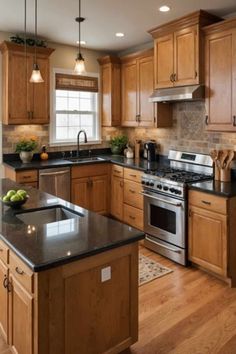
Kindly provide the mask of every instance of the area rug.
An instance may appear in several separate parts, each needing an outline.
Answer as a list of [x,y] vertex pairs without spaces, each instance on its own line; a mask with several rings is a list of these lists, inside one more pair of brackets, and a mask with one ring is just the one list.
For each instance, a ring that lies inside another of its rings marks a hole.
[[168,274],[172,272],[172,270],[168,268],[163,266],[150,258],[145,256],[141,254],[139,254],[139,286],[140,286],[155,279],[163,276]]

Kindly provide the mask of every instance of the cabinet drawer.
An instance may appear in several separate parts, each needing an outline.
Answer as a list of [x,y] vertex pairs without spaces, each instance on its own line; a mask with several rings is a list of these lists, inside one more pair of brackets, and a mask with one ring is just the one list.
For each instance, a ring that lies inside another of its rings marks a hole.
[[21,171],[16,173],[16,182],[20,183],[35,182],[38,180],[38,171],[36,170],[29,170],[27,171]]
[[10,271],[14,276],[23,286],[26,290],[32,293],[33,291],[33,273],[17,256],[11,251],[10,250],[9,261]]
[[124,205],[124,210],[123,208],[124,213],[123,218],[124,222],[138,229],[143,230],[143,211],[132,206],[125,204]]
[[9,256],[9,249],[5,244],[4,242],[0,240],[0,258],[3,262],[7,264],[9,260],[8,258]]
[[125,180],[124,183],[124,202],[129,205],[133,206],[140,209],[143,209],[143,197],[140,193],[142,189],[142,186],[138,183]]
[[112,176],[115,176],[123,178],[124,174],[124,168],[122,166],[116,165],[112,165]]
[[124,168],[124,178],[127,179],[137,182],[141,183],[141,177],[143,174],[143,172],[141,171],[133,170],[135,169]]
[[192,205],[212,211],[214,211],[223,214],[227,214],[227,207],[228,199],[226,198],[220,197],[206,193],[195,191],[189,191],[189,204]]
[[105,175],[109,173],[109,168],[110,168],[109,164],[103,163],[105,164],[96,163],[98,164],[94,164],[83,166],[76,166],[72,167],[71,172],[71,176],[72,178],[89,177],[96,176]]

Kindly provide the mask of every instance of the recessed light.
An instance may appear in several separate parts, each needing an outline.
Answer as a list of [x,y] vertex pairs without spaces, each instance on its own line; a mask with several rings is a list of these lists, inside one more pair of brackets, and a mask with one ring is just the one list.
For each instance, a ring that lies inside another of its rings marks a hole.
[[159,10],[160,11],[162,12],[166,12],[170,11],[170,7],[166,5],[164,5],[160,7]]
[[124,37],[124,33],[118,32],[117,34],[116,32],[116,37]]
[[[85,45],[86,43],[86,41],[81,40],[80,43],[81,45]],[[79,44],[79,41],[75,42],[78,44]]]

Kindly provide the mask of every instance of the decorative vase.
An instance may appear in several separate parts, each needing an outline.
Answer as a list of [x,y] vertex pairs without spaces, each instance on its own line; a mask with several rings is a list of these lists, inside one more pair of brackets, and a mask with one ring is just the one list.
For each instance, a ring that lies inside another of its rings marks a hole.
[[116,145],[112,145],[111,147],[111,151],[113,155],[117,155],[121,154],[122,150],[122,148],[121,147]]
[[19,155],[21,160],[22,160],[23,163],[30,163],[32,159],[34,154],[33,151],[21,151]]

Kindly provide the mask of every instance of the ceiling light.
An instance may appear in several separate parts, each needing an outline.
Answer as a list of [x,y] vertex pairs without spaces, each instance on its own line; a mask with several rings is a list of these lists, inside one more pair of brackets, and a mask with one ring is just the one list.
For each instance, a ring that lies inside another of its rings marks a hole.
[[78,40],[78,48],[79,50],[75,61],[76,61],[74,69],[75,73],[79,75],[80,74],[84,73],[86,71],[85,68],[85,62],[80,50],[82,42],[81,39],[81,23],[86,19],[83,17],[81,17],[81,0],[79,0],[79,17],[76,18],[75,21],[78,22],[79,39]]
[[160,7],[159,10],[161,12],[166,12],[170,11],[170,7],[166,5],[164,5]]
[[[80,43],[81,45],[85,45],[86,43],[86,41],[81,40]],[[76,41],[77,44],[79,44],[79,41]]]
[[124,37],[124,33],[118,32],[117,34],[116,32],[116,37],[121,37],[119,38]]
[[30,78],[30,82],[33,83],[43,83],[44,81],[41,75],[40,71],[39,66],[37,63],[37,48],[36,50],[37,42],[37,0],[35,0],[35,42],[34,46],[35,46],[34,60],[32,73]]

